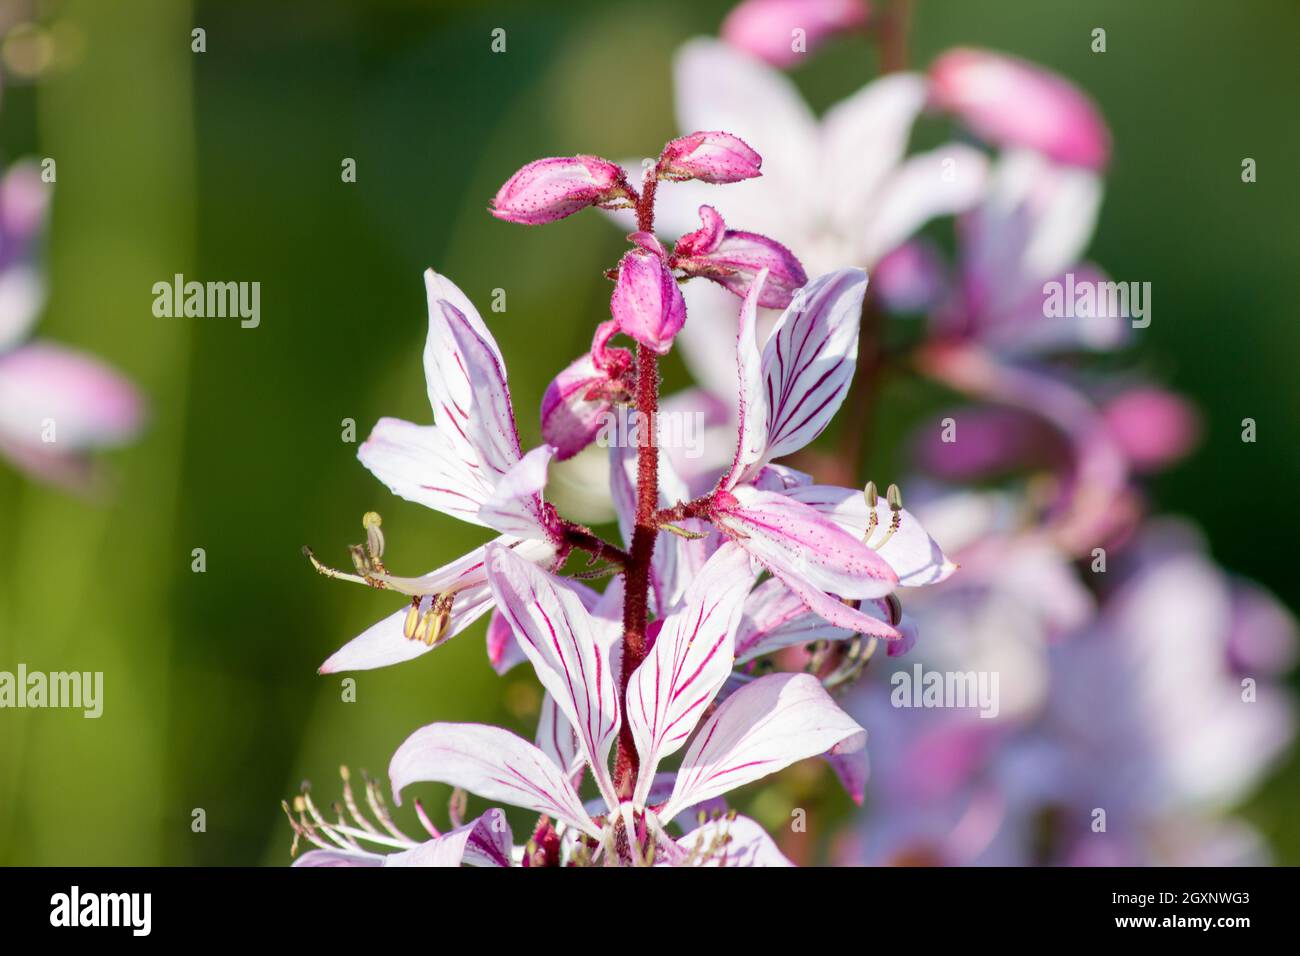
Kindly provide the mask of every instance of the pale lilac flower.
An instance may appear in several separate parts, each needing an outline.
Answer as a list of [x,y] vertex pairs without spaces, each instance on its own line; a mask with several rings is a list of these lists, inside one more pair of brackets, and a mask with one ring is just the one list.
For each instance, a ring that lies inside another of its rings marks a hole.
[[1096,169],[1106,166],[1110,151],[1110,134],[1093,101],[1061,77],[1041,67],[1013,57],[984,50],[961,48],[943,54],[930,66],[931,94],[935,104],[954,113],[979,135],[998,145],[1033,149],[1059,162]]
[[788,77],[716,41],[696,39],[679,50],[674,69],[677,119],[681,129],[729,129],[763,155],[763,176],[720,191],[689,182],[660,196],[656,221],[661,232],[678,237],[697,228],[699,206],[712,204],[726,221],[777,239],[790,249],[812,276],[850,266],[869,267],[931,218],[968,208],[979,198],[988,161],[980,151],[956,142],[913,156],[906,155],[912,124],[925,108],[928,84],[918,73],[900,73],[882,77],[833,107],[818,121]]
[[[396,495],[467,522],[493,529],[502,535],[494,540],[527,560],[551,566],[562,561],[566,548],[555,511],[541,499],[548,465],[555,449],[544,445],[525,454],[521,452],[503,361],[496,343],[469,299],[448,279],[430,269],[424,274],[429,308],[429,329],[424,352],[425,373],[435,425],[422,426],[391,418],[381,419],[358,451],[358,459]],[[458,634],[493,607],[483,547],[421,577],[397,577],[382,567],[382,540],[359,555],[357,575],[317,566],[325,574],[408,595],[412,604],[377,623],[331,656],[320,668],[322,673],[375,668],[413,659]]]
[[500,189],[492,202],[491,213],[504,221],[530,225],[546,224],[564,218],[590,206],[611,206],[623,203],[629,195],[625,173],[617,164],[596,156],[575,156],[540,159],[528,164],[515,173]]
[[701,206],[699,211],[702,222],[701,228],[680,238],[673,249],[673,264],[687,275],[710,279],[742,299],[759,273],[766,268],[768,277],[758,304],[765,308],[784,308],[789,305],[795,292],[807,283],[808,278],[801,264],[789,249],[774,240],[756,233],[727,229],[720,215],[710,206]]
[[762,157],[737,136],[722,131],[699,131],[671,141],[665,145],[658,162],[660,178],[678,181],[695,180],[712,184],[730,184],[761,176]]
[[137,435],[144,416],[144,402],[137,389],[114,369],[96,357],[41,339],[24,341],[45,302],[45,283],[38,261],[39,247],[47,221],[49,186],[42,182],[35,165],[25,163],[12,166],[0,180],[0,454],[35,477],[77,488],[86,487],[92,476],[91,451],[123,445]]
[[[737,349],[740,385],[739,417],[736,456],[712,496],[707,517],[801,598],[808,609],[838,627],[893,640],[903,637],[888,614],[883,620],[843,602],[843,597],[861,602],[885,597],[901,583],[900,570],[910,584],[930,584],[950,574],[953,566],[912,518],[887,505],[888,519],[877,531],[877,521],[869,522],[864,498],[860,525],[855,523],[844,496],[864,494],[833,489],[802,490],[806,476],[771,471],[770,461],[804,448],[822,432],[842,403],[855,371],[860,309],[868,280],[862,270],[843,270],[814,280],[778,321],[760,354],[756,337],[757,306],[765,276],[760,274],[742,307]],[[904,523],[908,533],[893,542]],[[879,549],[885,544],[893,545],[888,555]]]
[[805,53],[811,52],[834,35],[862,28],[867,23],[869,8],[865,0],[745,0],[731,11],[723,22],[720,33],[723,39],[733,46],[778,67],[784,68],[796,64]]
[[[754,579],[745,553],[732,546],[716,552],[689,590],[683,603],[667,616],[646,659],[629,678],[627,715],[641,763],[632,797],[618,798],[607,761],[620,725],[617,632],[598,624],[570,589],[536,566],[495,545],[489,556],[492,587],[539,679],[575,737],[554,733],[546,750],[499,728],[472,724],[433,724],[416,731],[395,753],[389,771],[395,795],[417,781],[437,781],[544,814],[563,828],[568,855],[627,864],[705,865],[770,864],[781,859],[760,827],[747,823],[732,831],[725,820],[675,839],[664,828],[684,811],[805,758],[834,750],[841,754],[861,753],[866,736],[832,701],[811,675],[775,674],[760,678],[733,693],[707,718],[707,708],[730,674],[743,601]],[[575,790],[569,754],[579,753],[601,796],[603,808],[592,815]],[[667,799],[657,800],[653,790],[660,760],[686,747]]]
[[[879,78],[817,118],[787,76],[722,43],[698,38],[685,45],[677,55],[674,72],[677,117],[680,129],[728,129],[743,137],[764,157],[763,176],[719,191],[701,184],[685,183],[659,197],[656,222],[662,234],[681,237],[698,229],[700,205],[710,204],[727,223],[736,223],[755,234],[777,239],[812,277],[846,267],[871,267],[931,219],[970,208],[981,195],[989,161],[981,151],[956,141],[912,156],[907,150],[913,124],[927,106],[927,81],[917,73],[899,73]],[[733,335],[734,301],[716,284],[691,282],[683,290],[691,320],[679,336],[683,357],[702,384],[723,397],[734,392],[734,377],[722,345]]]
[[[1198,537],[1177,523],[1155,523],[1116,559],[1120,583],[1095,620],[1085,615],[1070,632],[1023,643],[1014,638],[1016,622],[1035,615],[1042,593],[1004,594],[999,608],[982,610],[970,600],[971,575],[984,577],[976,562],[963,560],[961,583],[927,592],[923,605],[944,604],[954,616],[945,626],[930,627],[925,653],[939,670],[1000,671],[1005,705],[994,719],[981,719],[975,711],[950,708],[920,711],[892,706],[886,686],[864,688],[854,709],[872,733],[873,803],[854,862],[924,862],[949,864],[1222,865],[1264,861],[1262,842],[1241,822],[1223,813],[1251,792],[1294,737],[1294,717],[1288,696],[1274,677],[1290,658],[1279,654],[1268,664],[1241,666],[1232,649],[1243,615],[1258,621],[1264,608],[1276,646],[1295,651],[1296,623],[1273,599],[1252,588],[1248,596],[1208,560]],[[1005,693],[1028,680],[1040,689],[1007,709]],[[1095,808],[1107,811],[1105,832],[1093,830]],[[1255,680],[1253,700],[1244,694],[1243,676]],[[972,638],[984,657],[971,656]]]
[[638,247],[626,253],[620,263],[615,288],[611,298],[611,311],[620,331],[659,354],[668,353],[673,339],[685,323],[686,306],[676,280],[663,255]]

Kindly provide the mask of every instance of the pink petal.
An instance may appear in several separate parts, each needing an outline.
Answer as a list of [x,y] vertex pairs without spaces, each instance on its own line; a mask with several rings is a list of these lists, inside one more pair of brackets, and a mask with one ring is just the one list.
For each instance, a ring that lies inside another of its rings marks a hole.
[[[876,525],[866,544],[871,546],[884,541],[873,549],[896,573],[900,587],[915,587],[938,583],[951,575],[958,567],[946,557],[937,543],[928,535],[918,519],[906,509],[900,509],[897,527],[892,534],[887,534],[893,525],[894,514],[883,496],[878,498],[875,508]],[[843,530],[858,540],[863,540],[868,527],[870,513],[862,491],[822,485],[793,488],[786,493],[788,497],[808,505],[833,521]]]
[[488,545],[487,552],[489,582],[501,610],[510,621],[523,650],[533,664],[541,682],[577,732],[600,790],[613,809],[618,806],[608,768],[608,755],[621,723],[617,676],[611,665],[607,635],[597,628],[578,595],[558,580],[504,548]]
[[715,519],[737,538],[741,546],[767,566],[796,569],[800,577],[819,589],[850,598],[878,598],[889,594],[898,584],[898,577],[884,559],[810,506],[785,494],[741,487],[733,492],[735,503],[719,509]]
[[772,674],[749,684],[727,698],[703,726],[685,753],[672,796],[659,815],[665,824],[683,808],[721,794],[775,772],[799,760],[827,752],[841,743],[852,749],[865,742],[865,731],[836,705],[816,678],[807,674]]
[[401,791],[415,782],[438,782],[461,788],[492,801],[498,801],[547,814],[598,839],[601,831],[589,815],[561,769],[536,747],[504,729],[480,724],[434,723],[417,730],[396,750],[388,771],[395,801],[400,804]]
[[[729,13],[721,28],[721,35],[728,43],[777,67],[790,67],[833,35],[863,27],[867,23],[868,5],[864,0],[744,0]],[[794,30],[802,30],[804,42],[801,49],[795,49]]]
[[742,620],[735,639],[736,661],[738,665],[788,647],[805,645],[820,640],[845,640],[855,632],[831,625],[809,610],[801,597],[792,591],[779,578],[771,578],[762,583],[749,594],[745,602]]
[[[95,357],[47,342],[36,341],[0,356],[0,440],[65,454],[124,444],[138,433],[144,414],[144,403],[136,388],[112,368]],[[45,442],[49,426],[53,425],[53,441]]]
[[1195,446],[1200,430],[1199,418],[1193,406],[1176,394],[1154,387],[1136,387],[1121,394],[1106,403],[1103,414],[1108,428],[1133,466],[1142,471],[1158,470],[1185,456]]
[[1094,102],[1061,76],[1023,60],[985,50],[958,48],[941,55],[931,66],[932,97],[939,106],[955,113],[978,134],[996,144],[1034,149],[1060,162],[1096,169],[1106,165],[1110,151],[1110,134]]
[[656,768],[664,757],[679,750],[731,672],[734,655],[734,640],[745,598],[755,578],[747,554],[729,543],[712,556],[688,589],[684,602],[667,617],[650,653],[629,679],[627,694],[628,719],[641,761],[634,801],[644,807]]

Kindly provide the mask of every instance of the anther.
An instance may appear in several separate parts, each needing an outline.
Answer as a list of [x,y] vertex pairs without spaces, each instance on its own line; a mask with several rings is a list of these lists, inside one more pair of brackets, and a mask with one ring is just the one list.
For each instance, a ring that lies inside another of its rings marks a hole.
[[863,537],[863,542],[867,543],[877,527],[878,521],[877,513],[878,495],[876,486],[873,481],[868,481],[864,488],[864,498],[866,503],[868,515],[866,528]]
[[406,639],[414,639],[420,618],[420,598],[414,597],[411,604],[404,621],[403,632]]
[[385,545],[385,539],[381,528],[382,520],[380,515],[373,511],[367,511],[363,517],[362,522],[367,534],[367,549],[372,559],[378,559],[382,557]]

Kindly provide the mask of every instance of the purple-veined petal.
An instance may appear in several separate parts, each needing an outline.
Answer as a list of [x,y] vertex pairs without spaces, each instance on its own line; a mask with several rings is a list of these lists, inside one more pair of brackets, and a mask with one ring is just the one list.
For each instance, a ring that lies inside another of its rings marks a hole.
[[514,637],[514,632],[509,622],[502,614],[499,608],[494,608],[490,617],[486,635],[486,642],[489,661],[494,671],[499,675],[503,675],[527,659]]
[[783,855],[768,833],[756,821],[744,816],[735,816],[707,822],[697,827],[675,842],[682,854],[679,858],[669,861],[670,865],[705,867],[793,867],[793,863]]
[[497,601],[514,628],[521,647],[532,662],[540,680],[575,729],[597,784],[613,811],[618,805],[608,767],[609,750],[618,733],[620,715],[617,676],[611,665],[608,632],[597,627],[578,595],[551,575],[504,549],[490,545],[487,550],[489,582]]
[[553,446],[543,445],[528,452],[500,478],[491,496],[484,503],[478,515],[483,523],[502,533],[525,538],[548,538],[550,533],[542,505],[542,491],[546,485],[548,464],[555,453]]
[[537,747],[563,769],[576,790],[579,786],[586,763],[578,737],[572,725],[564,714],[556,705],[555,700],[547,691],[543,696],[535,738]]
[[821,640],[844,640],[852,636],[853,631],[833,626],[808,609],[803,599],[777,577],[765,581],[752,591],[747,598],[741,623],[735,639],[736,664],[740,665],[787,647],[802,645]]
[[395,801],[400,804],[400,792],[415,782],[440,782],[459,787],[492,801],[498,801],[550,815],[599,839],[601,831],[584,808],[561,768],[534,745],[501,728],[479,724],[435,723],[417,730],[398,748],[390,763],[389,774]]
[[868,280],[863,270],[848,269],[827,274],[812,281],[783,313],[764,347],[762,362],[767,415],[767,446],[763,460],[778,458],[802,449],[822,432],[841,405],[855,371],[862,303]]
[[426,383],[437,426],[443,431],[469,467],[483,468],[485,481],[491,485],[517,461],[521,454],[509,392],[505,367],[497,346],[477,313],[466,313],[450,299],[444,298],[449,281],[429,271],[426,275],[426,289],[429,300],[429,329],[424,352]]
[[485,525],[478,513],[493,491],[482,469],[468,462],[443,430],[436,426],[420,426],[396,418],[381,418],[356,454],[361,463],[397,496],[466,522]]
[[[404,627],[409,611],[409,603],[369,628],[330,656],[318,669],[321,674],[372,669],[412,660],[443,644],[467,628],[493,607],[494,599],[487,582],[484,547],[480,547],[417,580],[424,595],[420,600],[420,612],[429,611],[434,593],[454,592],[450,620],[443,635],[432,645],[405,637]],[[510,548],[523,559],[549,565],[554,561],[557,552],[548,542],[537,540],[521,540],[503,536],[494,540],[502,547]]]
[[457,867],[464,865],[495,867],[510,867],[512,860],[512,834],[504,812],[494,807],[475,820],[407,850],[385,856],[382,863],[386,867]]
[[724,490],[729,490],[754,473],[765,462],[768,445],[768,399],[763,380],[764,360],[757,341],[757,316],[758,302],[767,278],[767,271],[763,269],[756,277],[742,303],[737,339],[737,372],[739,385],[737,445],[732,467],[720,487]]
[[819,681],[810,674],[771,674],[748,685],[728,697],[703,726],[686,751],[671,798],[659,814],[665,824],[686,807],[769,775],[801,759],[822,754],[845,742],[860,746],[866,732],[833,702]]
[[732,492],[732,502],[716,510],[715,519],[754,557],[765,564],[774,561],[781,566],[792,569],[817,588],[849,598],[878,598],[890,593],[898,584],[897,574],[880,556],[810,506],[786,494],[759,490],[743,485]]
[[734,640],[745,597],[754,579],[748,556],[739,547],[729,543],[713,555],[687,591],[684,603],[667,616],[650,652],[629,679],[627,694],[628,720],[641,761],[634,802],[644,807],[659,760],[681,748],[731,671],[734,654]]
[[[885,497],[880,496],[875,507],[875,524],[867,543],[897,574],[899,586],[914,587],[938,583],[951,575],[957,567],[927,533],[915,515],[905,509],[899,509],[896,528],[893,513]],[[870,513],[862,491],[823,485],[815,485],[792,489],[786,492],[787,497],[803,502],[832,520],[846,532],[859,540],[863,540],[870,523]]]
[[291,866],[295,868],[338,868],[361,867],[380,867],[386,864],[384,854],[361,851],[345,851],[341,849],[316,849],[308,851],[295,858]]

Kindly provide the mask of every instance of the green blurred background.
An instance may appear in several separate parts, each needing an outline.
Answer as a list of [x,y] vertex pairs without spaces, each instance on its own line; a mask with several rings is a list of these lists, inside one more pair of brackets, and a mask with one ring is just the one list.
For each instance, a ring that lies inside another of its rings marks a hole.
[[[533,408],[551,374],[583,349],[608,303],[602,271],[616,261],[622,238],[597,216],[577,217],[543,232],[497,223],[484,210],[497,185],[529,158],[579,151],[618,157],[653,153],[674,131],[669,65],[674,47],[694,34],[715,33],[729,2],[432,3],[324,0],[280,3],[80,0],[50,5],[70,59],[36,86],[9,82],[0,111],[2,157],[55,156],[59,170],[49,249],[52,295],[40,332],[107,356],[146,388],[154,414],[144,440],[113,457],[114,488],[90,502],[32,484],[0,465],[0,669],[105,671],[105,715],[96,721],[65,710],[0,713],[0,864],[226,864],[287,862],[289,831],[277,805],[310,777],[324,803],[336,798],[339,762],[382,773],[393,748],[415,727],[435,719],[496,720],[530,735],[535,692],[520,671],[501,683],[487,666],[479,625],[449,646],[402,667],[357,674],[357,702],[343,702],[339,677],[319,678],[314,669],[338,645],[401,604],[392,597],[316,577],[299,554],[303,543],[343,563],[367,508],[384,513],[389,567],[419,574],[481,542],[482,533],[391,497],[355,460],[340,423],[352,417],[361,439],[381,413],[428,421],[420,357],[426,317],[420,270],[436,264],[485,309],[495,288],[506,289],[508,311],[487,315],[506,355],[526,448],[540,438]],[[1093,255],[1118,278],[1152,282],[1155,320],[1133,356],[1138,365],[1199,401],[1208,430],[1199,454],[1155,485],[1164,509],[1192,514],[1207,528],[1218,560],[1299,604],[1300,587],[1284,556],[1300,535],[1293,487],[1299,474],[1296,295],[1300,240],[1295,180],[1298,6],[1290,2],[986,2],[918,0],[911,48],[915,65],[959,42],[1008,50],[1061,70],[1097,97],[1115,133],[1116,155]],[[151,285],[178,272],[199,280],[261,281],[261,327],[244,331],[235,320],[154,318]],[[875,55],[860,41],[843,41],[794,75],[819,110],[875,75]],[[1300,862],[1300,823],[1288,818],[1300,789],[1295,761],[1246,810],[1290,863]],[[888,473],[903,419],[883,422],[872,473]],[[910,414],[926,404],[903,385],[884,399]],[[1240,443],[1241,418],[1259,420],[1258,443]],[[1241,184],[1240,161],[1258,159],[1259,182]],[[1090,30],[1107,29],[1108,53],[1090,53]],[[191,27],[207,30],[207,53],[190,52]],[[507,30],[507,53],[490,52],[490,31]],[[340,182],[343,158],[357,160],[357,183]],[[191,573],[191,549],[206,550],[207,573]],[[207,832],[191,832],[193,809],[206,811]]]

